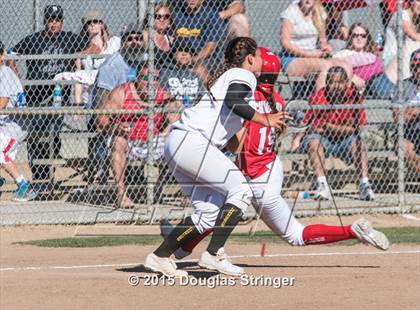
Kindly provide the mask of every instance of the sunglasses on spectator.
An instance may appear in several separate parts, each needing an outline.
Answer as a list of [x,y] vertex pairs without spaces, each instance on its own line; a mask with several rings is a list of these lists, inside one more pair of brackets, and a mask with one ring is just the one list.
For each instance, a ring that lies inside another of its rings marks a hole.
[[365,38],[363,39],[367,38],[367,34],[365,33],[353,33],[352,36],[354,38],[360,37],[361,38]]
[[143,41],[143,36],[139,35],[130,35],[126,37],[125,40],[126,42],[139,41]]
[[103,22],[101,20],[93,19],[95,20],[90,20],[86,22],[88,23],[85,23],[89,26],[93,24],[99,24]]
[[154,17],[157,20],[168,20],[170,18],[170,14],[155,14]]

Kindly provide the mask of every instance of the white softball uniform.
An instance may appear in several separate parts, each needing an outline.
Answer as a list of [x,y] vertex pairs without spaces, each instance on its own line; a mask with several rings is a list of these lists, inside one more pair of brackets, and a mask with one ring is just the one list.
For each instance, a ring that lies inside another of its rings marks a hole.
[[[15,158],[20,144],[25,138],[27,134],[22,128],[7,115],[2,115],[0,111],[0,164],[6,164],[12,162]],[[13,71],[12,69],[5,65],[0,65],[0,97],[7,98],[8,100],[6,107],[6,109],[16,107],[20,95],[23,99],[23,89],[19,79]]]
[[[283,179],[283,169],[281,160],[277,158],[267,165],[268,170],[262,175],[252,180],[249,180],[249,184],[254,196],[253,206],[260,215],[261,220],[277,235],[292,245],[297,246],[305,246],[304,242],[302,238],[302,234],[304,227],[291,213],[288,205],[281,196],[282,183]],[[210,188],[201,187],[196,189],[192,196],[195,211],[194,216],[195,216],[194,223],[200,228],[200,232],[214,227],[219,209],[224,203],[224,196]]]
[[[179,121],[174,124],[165,144],[164,155],[169,167],[173,172],[184,193],[193,200],[194,213],[191,218],[201,233],[206,229],[212,227],[213,218],[205,221],[201,220],[202,212],[210,211],[215,220],[220,207],[225,203],[230,203],[245,211],[251,203],[252,192],[244,176],[235,164],[223,154],[220,150],[228,141],[242,126],[242,118],[231,112],[224,103],[228,87],[233,83],[245,84],[251,88],[248,100],[252,100],[256,85],[256,78],[251,72],[237,67],[226,71],[215,83],[210,90],[211,94],[205,94],[197,105],[184,111]],[[213,199],[217,199],[217,204],[213,203]],[[215,205],[218,211],[212,210]]]

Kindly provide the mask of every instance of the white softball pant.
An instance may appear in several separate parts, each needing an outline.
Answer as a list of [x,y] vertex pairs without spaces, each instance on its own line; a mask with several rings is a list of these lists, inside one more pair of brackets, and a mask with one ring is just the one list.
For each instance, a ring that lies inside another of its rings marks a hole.
[[258,178],[249,181],[255,200],[254,206],[257,213],[260,213],[260,217],[267,226],[277,235],[292,245],[297,245],[301,246],[305,245],[302,236],[304,226],[292,215],[288,205],[282,197],[281,193],[283,178],[283,168],[281,160],[277,158],[273,162],[269,164],[269,170]]
[[[305,245],[302,238],[302,234],[304,227],[291,213],[289,207],[281,195],[283,176],[283,168],[282,163],[278,158],[268,165],[269,170],[258,178],[248,181],[254,196],[254,207],[259,214],[262,221],[277,235],[292,245],[297,246],[301,246]],[[194,193],[194,209],[200,213],[199,222],[195,222],[201,233],[205,229],[214,227],[219,208],[224,204],[223,196],[216,192],[201,188]],[[208,195],[211,191],[211,196]]]
[[252,193],[250,186],[238,167],[217,148],[213,145],[199,133],[189,132],[178,129],[173,129],[169,135],[165,144],[164,153],[166,161],[170,169],[174,174],[185,195],[191,198],[194,210],[194,212],[191,217],[198,230],[202,233],[207,229],[214,226],[220,208],[226,203],[232,204],[239,208],[244,212],[251,203]]
[[17,123],[11,121],[4,123],[0,124],[0,164],[7,164],[15,160],[19,147],[23,140],[26,138],[27,132],[23,130]]

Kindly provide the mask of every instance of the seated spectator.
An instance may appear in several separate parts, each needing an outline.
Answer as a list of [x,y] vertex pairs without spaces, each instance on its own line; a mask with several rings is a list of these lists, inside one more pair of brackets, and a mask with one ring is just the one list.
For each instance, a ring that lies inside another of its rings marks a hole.
[[[157,67],[162,67],[166,65],[170,61],[170,57],[171,47],[173,43],[174,39],[173,34],[173,26],[170,7],[164,2],[158,2],[154,7],[154,42],[155,46],[154,51],[155,63]],[[147,25],[147,18],[144,21],[144,27],[145,29],[143,33],[146,38],[148,32]]]
[[[14,201],[26,201],[33,200],[37,195],[32,189],[28,181],[27,181],[18,167],[14,162],[17,153],[20,145],[28,133],[10,116],[0,114],[0,166],[4,168],[13,178],[17,185],[17,189],[14,194]],[[25,104],[25,99],[23,89],[19,79],[12,69],[11,69],[3,63],[5,52],[4,44],[0,41],[0,110],[10,108],[21,106]]]
[[327,70],[334,66],[341,66],[346,69],[348,76],[352,78],[352,67],[345,62],[339,59],[328,58],[332,50],[331,46],[327,44],[325,26],[326,14],[318,0],[301,0],[297,3],[292,3],[288,7],[281,15],[281,28],[280,37],[282,48],[280,55],[283,70],[290,76],[305,77],[311,74],[318,74],[316,81],[316,89],[319,90],[325,86],[325,78]]
[[[87,44],[86,40],[78,35],[63,30],[64,20],[64,12],[61,6],[55,4],[46,6],[44,10],[44,30],[36,32],[25,37],[12,48],[13,53],[25,55],[63,55],[76,53],[86,48]],[[36,133],[37,137],[28,139],[28,154],[29,162],[32,172],[33,180],[42,181],[34,185],[34,190],[38,193],[45,193],[44,197],[47,199],[52,185],[48,182],[50,181],[54,172],[52,165],[37,165],[36,160],[46,160],[55,158],[59,156],[61,145],[60,132],[63,120],[63,116],[57,115],[34,115],[29,119],[31,131]],[[26,61],[26,79],[31,80],[52,80],[57,74],[67,71],[73,71],[75,67],[75,61],[71,59],[30,59]],[[52,97],[54,85],[34,85],[27,88],[26,100],[29,107],[39,107],[52,106]],[[69,105],[71,91],[71,87],[63,87],[63,105]],[[51,141],[45,141],[45,136],[49,137]]]
[[[107,132],[112,135],[112,154],[111,163],[117,188],[118,207],[123,208],[128,208],[133,207],[133,203],[127,195],[125,185],[125,172],[127,165],[127,159],[143,160],[147,159],[147,121],[148,117],[146,114],[136,116],[127,114],[121,116],[111,117],[108,115],[99,115],[96,120],[97,122],[97,127],[100,132]],[[137,110],[147,108],[148,92],[148,75],[146,63],[142,62],[137,69],[137,78],[135,82],[127,82],[116,88],[111,92],[107,100],[97,108],[101,109],[116,109]],[[171,113],[166,117],[161,113],[155,113],[153,119],[154,123],[153,134],[155,138],[153,142],[153,158],[156,163],[160,161],[163,154],[163,147],[166,135],[169,133],[170,125],[179,118],[178,114]],[[156,106],[165,106],[169,108],[180,107],[176,103],[170,100],[170,95],[165,92],[156,80],[155,85],[156,92],[155,101]],[[157,70],[153,74],[157,80]]]
[[[411,106],[405,109],[404,118],[404,140],[403,144],[404,152],[408,165],[418,174],[420,174],[420,49],[412,53],[410,60],[410,70],[412,74],[411,78],[404,81],[405,98],[405,102]],[[394,113],[395,122],[398,122],[398,113],[396,110]]]
[[[331,195],[330,188],[326,180],[325,161],[325,157],[333,156],[341,159],[349,163],[352,161],[356,166],[356,170],[360,171],[359,194],[361,200],[374,200],[374,194],[368,179],[368,160],[366,146],[361,137],[360,132],[362,128],[367,122],[364,110],[348,110],[344,109],[336,110],[332,109],[326,111],[318,110],[308,111],[305,116],[306,121],[312,120],[311,126],[304,136],[301,144],[300,151],[306,153],[308,152],[310,161],[317,179],[317,185],[316,198],[321,199],[330,199]],[[333,67],[328,70],[326,87],[314,93],[309,102],[312,105],[322,105],[343,104],[350,105],[361,104],[364,100],[356,90],[350,86],[350,81],[345,70],[341,67]]]
[[[386,36],[384,50],[382,55],[384,62],[386,75],[393,84],[397,84],[398,58],[398,54],[403,54],[403,59],[402,63],[403,69],[403,79],[406,79],[410,77],[410,55],[416,50],[420,48],[420,0],[410,0],[410,7],[403,11],[403,20],[402,24],[403,28],[403,40],[404,42],[403,51],[398,51],[397,44],[397,12],[393,15],[386,30]],[[385,95],[389,98],[392,97],[392,92]]]
[[[385,28],[387,28],[391,18],[392,18],[393,14],[397,12],[397,1],[399,0],[381,0],[383,1],[377,0],[380,2],[379,4],[381,8],[381,15],[383,24]],[[403,3],[403,8],[408,8],[409,6],[409,1],[411,0],[404,0]]]
[[[82,18],[82,28],[80,35],[88,38],[89,44],[87,48],[81,53],[90,54],[95,54],[108,55],[117,52],[121,46],[121,38],[112,35],[107,25],[104,21],[102,15],[97,11],[88,11]],[[89,87],[92,86],[95,80],[98,68],[104,61],[104,59],[99,59],[85,58],[76,62],[76,66],[78,70],[83,70],[80,72],[86,72],[86,74],[82,74],[82,76],[87,75],[86,83],[82,85],[83,84],[76,84],[75,91],[75,100],[77,105],[83,101],[83,104],[87,104],[89,97]]]
[[349,30],[350,33],[346,48],[336,54],[332,57],[342,59],[352,66],[353,70],[353,82],[360,91],[365,89],[374,96],[379,95],[385,91],[384,89],[389,87],[393,88],[394,86],[386,77],[383,72],[383,66],[382,59],[376,54],[375,47],[372,37],[367,27],[361,23],[354,23]]
[[[125,27],[122,33],[121,42],[122,46],[120,50],[106,57],[104,61],[99,68],[93,88],[90,95],[88,107],[93,108],[103,104],[112,90],[116,87],[130,80],[135,79],[135,69],[139,61],[143,61],[148,58],[145,52],[146,46],[145,38],[143,35],[143,28],[136,24],[132,23]],[[89,140],[89,144],[88,148],[89,156],[92,160],[90,170],[88,174],[92,181],[98,181],[101,183],[105,182],[107,177],[107,167],[100,166],[101,162],[106,164],[106,139],[100,135],[99,136]],[[88,123],[88,130],[95,132],[96,130],[93,119],[90,119]]]
[[244,13],[245,10],[244,5],[242,0],[206,0],[204,4],[216,11],[221,19],[227,24],[228,36],[227,41],[229,41],[235,37],[250,37],[250,25],[247,17]]
[[194,65],[191,60],[195,53],[189,45],[181,43],[179,40],[174,42],[172,49],[172,59],[173,63],[172,67],[162,69],[159,75],[160,82],[165,90],[171,93],[172,97],[187,106],[192,104],[196,99],[200,98],[202,93],[205,91],[204,84],[206,83],[208,74],[205,68],[200,65]]
[[327,37],[330,39],[348,40],[349,30],[343,22],[342,19],[343,12],[348,10],[361,8],[375,5],[382,2],[382,0],[321,0],[321,2],[328,13],[327,24]]
[[175,2],[179,5],[173,6],[173,16],[176,37],[181,38],[193,48],[197,53],[192,59],[193,64],[202,64],[211,72],[216,70],[222,56],[221,49],[224,41],[225,29],[223,22],[219,17],[216,11],[207,7],[202,4],[202,0],[185,0]]
[[[107,55],[112,54],[120,49],[121,43],[120,38],[111,34],[101,14],[97,11],[87,11],[82,18],[82,28],[79,36],[85,37],[88,42],[87,48],[80,53],[92,55],[94,54],[101,55]],[[99,67],[104,61],[104,59],[93,59],[89,57],[81,60],[79,58],[76,62],[76,67],[77,71],[73,72],[66,72],[58,74],[54,79],[57,80],[72,80],[80,82],[75,85],[75,92],[74,96],[76,104],[80,105],[81,104],[87,105],[89,100],[89,94],[94,83]]]

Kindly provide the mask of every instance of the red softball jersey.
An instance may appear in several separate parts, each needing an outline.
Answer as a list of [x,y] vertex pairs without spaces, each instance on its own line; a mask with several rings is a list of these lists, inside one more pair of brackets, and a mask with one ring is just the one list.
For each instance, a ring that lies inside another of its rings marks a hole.
[[[275,147],[276,141],[276,133],[274,128],[268,128],[254,122],[246,121],[243,126],[247,129],[243,148],[238,159],[238,165],[244,175],[254,179],[268,171],[267,165],[276,159]],[[266,95],[261,91],[257,89],[254,93],[255,101],[250,103],[253,108],[258,112],[262,114],[268,114],[272,111],[268,102]],[[284,106],[284,101],[278,93],[273,92],[273,98],[279,111],[283,110]]]

